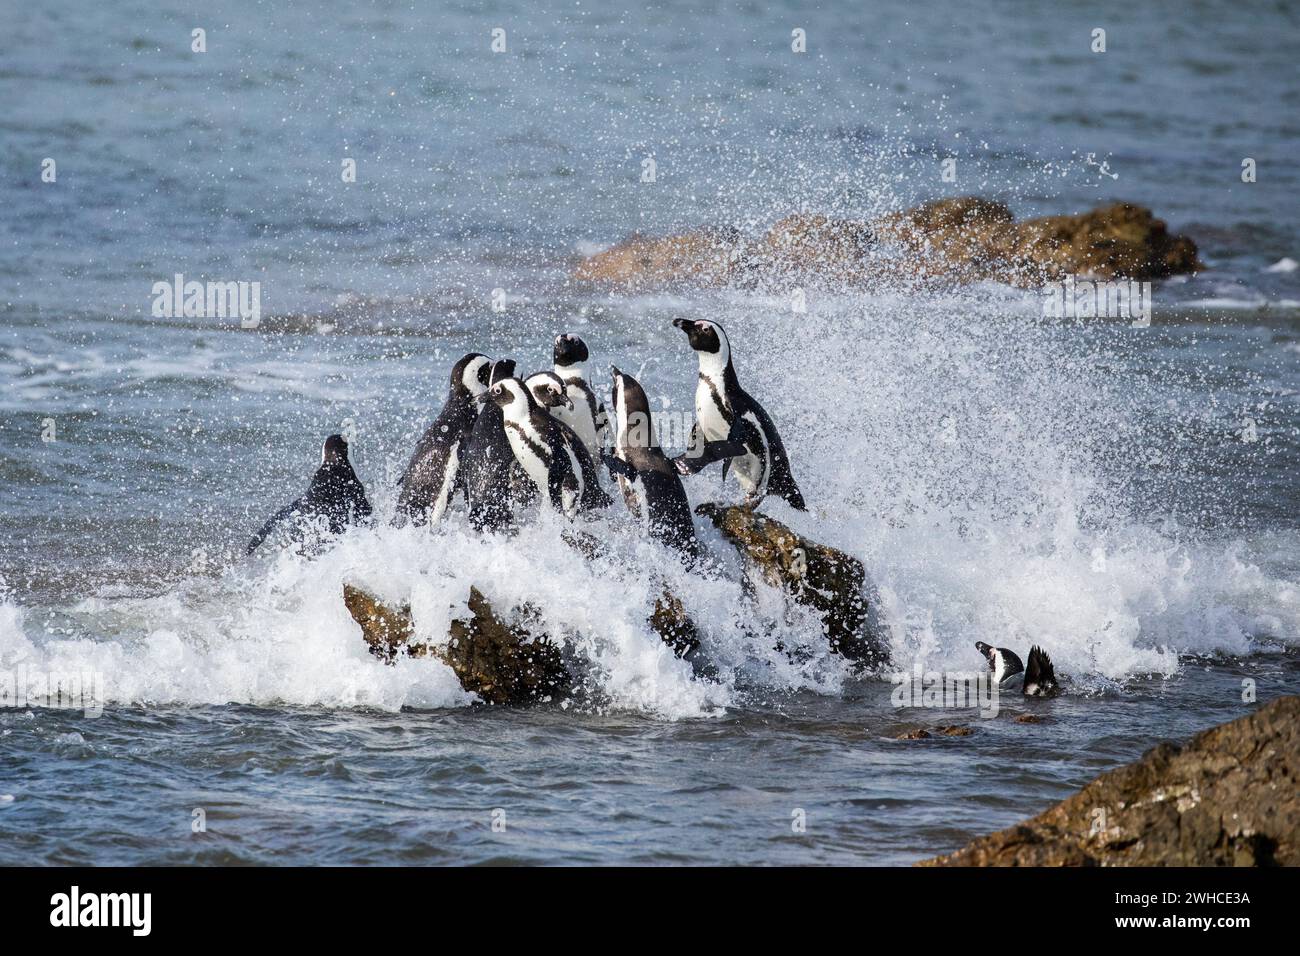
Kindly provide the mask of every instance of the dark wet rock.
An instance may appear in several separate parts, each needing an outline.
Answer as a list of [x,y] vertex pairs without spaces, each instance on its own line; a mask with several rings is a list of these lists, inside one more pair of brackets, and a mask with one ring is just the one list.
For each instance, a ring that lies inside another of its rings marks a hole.
[[1036,724],[1045,722],[1046,718],[1040,715],[1026,713],[1018,715],[1013,722],[1027,724]]
[[868,622],[868,606],[864,591],[866,576],[862,563],[848,554],[803,538],[782,523],[745,506],[726,506],[705,502],[695,511],[713,522],[769,584],[784,589],[796,602],[813,608],[821,617],[831,650],[863,666],[876,666],[887,662],[888,652],[883,642],[870,633]]
[[371,653],[387,663],[392,663],[399,654],[409,649],[409,642],[413,632],[413,624],[409,606],[392,608],[362,589],[345,583],[343,587],[344,602],[347,609],[361,628],[363,637],[369,646]]
[[691,657],[699,649],[700,639],[696,625],[687,613],[681,601],[666,586],[655,603],[649,622],[651,626],[666,644],[670,646],[678,657]]
[[975,732],[972,728],[962,725],[950,725],[938,728],[937,732],[941,735],[951,737],[965,737],[970,736]]
[[[697,651],[700,643],[699,632],[680,599],[664,584],[652,610],[648,624],[674,652],[679,657],[689,657]],[[580,529],[566,529],[561,532],[561,539],[589,560],[604,560],[610,558],[610,551],[598,538]]]
[[360,626],[371,653],[390,664],[403,652],[415,658],[431,654],[454,669],[463,688],[478,695],[486,703],[505,705],[533,703],[565,695],[571,683],[559,648],[543,635],[534,636],[522,623],[502,620],[479,590],[471,586],[468,603],[470,617],[451,621],[450,638],[445,647],[411,642],[414,630],[409,606],[391,607],[361,589],[347,584],[343,586],[345,606]]
[[472,617],[451,622],[449,644],[439,654],[455,671],[465,689],[473,692],[488,703],[506,705],[533,703],[564,696],[570,686],[570,676],[564,665],[560,649],[544,635],[535,636],[518,623],[512,624],[500,618],[479,590],[471,586],[468,604]]
[[921,728],[914,728],[898,735],[895,739],[902,740],[911,740],[928,739],[932,737],[931,733]]
[[1138,761],[1100,776],[1074,795],[1023,824],[980,838],[953,854],[925,861],[921,865],[1011,866],[1094,865],[1117,866],[1300,866],[1300,696],[1278,698],[1247,716],[1200,733],[1184,746],[1161,742]]
[[758,241],[747,241],[733,230],[703,231],[660,238],[635,237],[580,262],[574,277],[603,285],[636,289],[659,288],[680,284],[714,286],[739,284],[760,277],[787,279],[808,275],[839,282],[866,283],[876,280],[915,278],[958,282],[997,281],[1028,288],[1071,275],[1101,279],[1151,280],[1203,270],[1194,241],[1174,234],[1145,207],[1123,202],[1077,214],[1040,217],[1017,221],[1007,205],[979,197],[956,197],[932,201],[870,221],[836,219],[813,213],[792,214],[775,223]]

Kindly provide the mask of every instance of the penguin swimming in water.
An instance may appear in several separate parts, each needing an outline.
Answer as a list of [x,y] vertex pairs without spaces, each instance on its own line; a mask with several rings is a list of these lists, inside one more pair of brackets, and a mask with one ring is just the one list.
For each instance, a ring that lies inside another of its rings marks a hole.
[[[478,531],[506,529],[513,523],[513,514],[510,475],[514,455],[506,436],[500,408],[488,400],[489,392],[485,391],[477,400],[481,407],[462,452],[460,468],[461,484],[468,505],[471,525]],[[488,379],[490,387],[514,375],[515,361],[505,358],[492,364]]]
[[1023,695],[1033,697],[1051,697],[1059,693],[1059,686],[1050,657],[1037,644],[1030,648],[1027,667],[1015,653],[1005,648],[994,647],[984,642],[976,642],[975,646],[985,657],[993,673],[994,681],[1000,686],[1013,686],[1020,682]]
[[601,451],[607,443],[608,422],[605,407],[584,378],[584,364],[589,360],[589,349],[577,334],[567,333],[556,337],[553,349],[553,372],[565,383],[567,396],[571,404],[563,408],[552,406],[551,413],[578,434],[592,459],[599,460]]
[[682,475],[694,474],[713,462],[725,459],[723,475],[733,464],[737,479],[746,494],[746,505],[755,506],[769,493],[781,497],[797,510],[806,510],[805,500],[793,477],[784,445],[770,417],[758,402],[741,388],[734,368],[728,337],[720,325],[707,320],[690,321],[679,317],[672,324],[686,333],[699,361],[699,376],[695,399],[696,421],[691,434],[689,451],[673,461]]
[[335,434],[328,437],[322,445],[322,463],[316,472],[306,493],[271,516],[249,542],[246,550],[249,555],[282,524],[289,523],[297,533],[301,533],[308,522],[323,518],[331,534],[340,534],[349,526],[369,518],[372,510],[363,486],[354,471],[348,457],[348,445],[343,436]]
[[689,501],[675,467],[655,441],[649,402],[642,387],[634,378],[611,365],[613,417],[614,453],[604,455],[604,461],[610,471],[629,485],[625,490],[635,496],[638,506],[633,513],[644,514],[651,537],[693,559],[702,555],[702,548],[696,535]]
[[436,523],[442,518],[457,489],[462,453],[479,413],[478,398],[488,390],[491,361],[480,353],[470,353],[458,361],[452,369],[449,394],[442,411],[420,439],[399,483],[400,489],[397,507],[399,519],[405,517],[417,524]]
[[607,507],[612,501],[599,485],[595,466],[582,441],[574,432],[539,405],[523,382],[516,378],[508,378],[494,383],[489,392],[490,399],[502,412],[505,431],[514,456],[547,503],[572,519],[576,514],[595,508]]

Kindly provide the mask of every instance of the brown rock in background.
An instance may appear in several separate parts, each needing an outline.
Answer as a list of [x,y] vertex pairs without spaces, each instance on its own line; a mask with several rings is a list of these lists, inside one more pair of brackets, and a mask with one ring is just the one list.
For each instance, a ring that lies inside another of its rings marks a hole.
[[1183,747],[1162,742],[1138,761],[1098,777],[1073,796],[1024,823],[978,839],[957,852],[918,864],[929,866],[1044,866],[1077,865],[1132,866],[1225,866],[1300,865],[1300,696],[1279,697],[1247,716],[1200,733]]
[[726,284],[739,276],[743,247],[740,235],[733,230],[706,230],[681,235],[658,238],[636,236],[583,260],[573,272],[576,279],[633,290],[667,287],[681,283],[709,286]]
[[573,274],[578,279],[631,289],[657,288],[682,283],[700,285],[737,284],[765,276],[779,279],[805,275],[838,282],[859,283],[888,278],[909,277],[960,282],[991,280],[1027,287],[1073,275],[1107,279],[1151,280],[1204,269],[1192,239],[1170,234],[1165,223],[1143,207],[1122,202],[1080,214],[1043,217],[1017,222],[1006,204],[975,196],[938,199],[867,222],[801,212],[781,219],[757,242],[747,242],[736,230],[706,230],[656,239],[636,236],[579,263]]

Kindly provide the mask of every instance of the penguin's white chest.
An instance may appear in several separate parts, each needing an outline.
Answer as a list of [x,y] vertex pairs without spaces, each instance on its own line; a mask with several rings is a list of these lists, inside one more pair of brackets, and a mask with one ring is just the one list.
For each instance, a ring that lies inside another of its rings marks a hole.
[[509,422],[506,429],[508,440],[516,458],[528,476],[538,488],[545,500],[548,493],[549,483],[549,468],[547,463],[537,452],[537,447],[546,447],[541,435],[530,434],[527,427],[514,422]]
[[712,441],[728,438],[730,426],[719,403],[723,393],[719,383],[715,383],[705,376],[701,376],[698,382],[695,401],[697,421],[705,439]]
[[440,489],[431,509],[430,522],[437,523],[442,517],[447,509],[459,467],[459,441],[451,447],[445,467],[443,479]]

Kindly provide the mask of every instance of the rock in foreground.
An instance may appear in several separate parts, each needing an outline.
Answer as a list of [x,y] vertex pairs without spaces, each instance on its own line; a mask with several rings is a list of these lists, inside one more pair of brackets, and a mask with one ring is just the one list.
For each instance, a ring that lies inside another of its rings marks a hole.
[[888,650],[868,628],[868,606],[864,591],[867,577],[862,563],[844,552],[805,539],[777,520],[757,513],[750,507],[706,503],[698,506],[696,512],[712,521],[771,585],[782,588],[798,603],[811,607],[820,614],[831,650],[863,666],[875,666],[887,662]]
[[468,603],[470,618],[451,621],[450,638],[445,647],[410,643],[414,630],[409,607],[392,608],[359,588],[344,583],[344,604],[359,625],[372,653],[390,664],[403,652],[413,657],[436,656],[455,671],[463,688],[490,704],[511,705],[533,703],[566,694],[571,681],[558,647],[544,636],[533,636],[524,626],[503,621],[478,589],[471,586]]
[[1300,865],[1300,696],[1277,698],[1248,716],[1202,732],[1182,748],[1165,742],[1146,753],[1139,761],[1102,775],[1076,794],[1029,821],[978,839],[956,853],[922,862],[926,866],[1229,866]]

